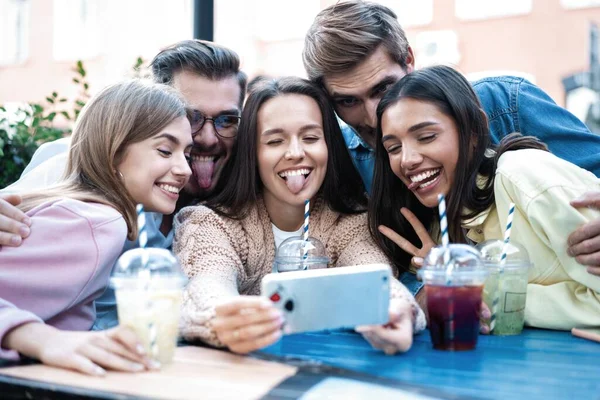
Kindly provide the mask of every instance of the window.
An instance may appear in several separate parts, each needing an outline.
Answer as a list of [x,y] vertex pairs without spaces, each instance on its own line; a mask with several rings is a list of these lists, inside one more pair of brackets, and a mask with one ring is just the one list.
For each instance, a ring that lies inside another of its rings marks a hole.
[[433,65],[443,64],[448,65],[454,65],[459,63],[460,59],[460,54],[458,44],[458,37],[455,31],[449,30],[441,30],[439,31],[427,31],[418,33],[413,42],[417,68],[421,68]]
[[53,52],[55,60],[64,61],[70,61],[80,59],[88,59],[97,56],[99,52],[98,40],[97,7],[97,0],[54,0],[54,19]]
[[455,13],[458,18],[464,20],[478,20],[511,16],[527,14],[531,12],[532,8],[532,0],[504,0],[500,1],[496,0],[455,0]]
[[567,9],[576,9],[594,7],[600,6],[600,0],[561,0],[560,2],[563,7]]
[[0,0],[0,31],[0,65],[5,65],[21,63],[28,57],[29,14],[30,5],[28,0]]
[[398,19],[403,28],[426,25],[432,22],[433,14],[433,0],[421,0],[417,1],[413,0],[379,0],[377,2],[393,10],[398,17]]

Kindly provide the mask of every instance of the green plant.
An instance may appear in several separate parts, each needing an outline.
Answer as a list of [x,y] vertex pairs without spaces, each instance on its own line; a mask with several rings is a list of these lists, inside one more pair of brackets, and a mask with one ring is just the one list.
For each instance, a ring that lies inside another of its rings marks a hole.
[[[5,107],[0,107],[0,188],[6,187],[18,179],[29,162],[37,149],[42,143],[58,139],[70,133],[73,125],[90,96],[86,70],[82,61],[77,61],[72,70],[75,75],[71,81],[78,86],[78,94],[71,104],[55,91],[45,98],[44,102],[27,104],[14,110],[9,110]],[[131,76],[137,78],[146,78],[150,76],[144,60],[139,56],[132,67]]]
[[[5,107],[0,107],[0,188],[7,186],[18,179],[40,144],[60,138],[71,132],[72,125],[89,98],[89,85],[86,79],[86,71],[82,62],[78,61],[73,69],[75,76],[72,81],[79,86],[79,92],[72,105],[68,107],[68,100],[60,95],[55,91],[45,98],[44,102],[26,104],[14,110],[9,110]],[[57,123],[57,117],[63,119],[62,123]]]

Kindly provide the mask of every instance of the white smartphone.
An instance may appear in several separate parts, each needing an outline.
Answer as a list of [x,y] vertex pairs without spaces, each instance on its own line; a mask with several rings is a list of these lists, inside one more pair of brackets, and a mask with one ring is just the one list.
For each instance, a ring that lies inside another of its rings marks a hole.
[[386,324],[389,319],[390,280],[392,279],[391,268],[383,264],[365,265],[278,273],[266,275],[262,280],[261,293],[283,311],[285,318],[283,330],[285,334],[341,328],[353,328],[359,325],[367,325]]

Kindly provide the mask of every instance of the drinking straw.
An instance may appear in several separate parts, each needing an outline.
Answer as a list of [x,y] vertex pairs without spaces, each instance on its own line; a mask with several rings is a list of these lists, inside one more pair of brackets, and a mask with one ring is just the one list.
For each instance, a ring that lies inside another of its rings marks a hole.
[[[149,260],[146,252],[142,252],[142,257],[141,262],[143,268],[140,273],[140,277],[144,283],[144,289],[147,301],[146,304],[148,311],[152,312],[153,307],[153,303],[150,296],[150,283],[151,275],[148,266]],[[137,220],[139,233],[138,236],[139,247],[143,249],[147,247],[148,241],[146,221],[144,208],[142,204],[138,204],[136,208],[138,216]],[[155,359],[158,355],[157,334],[157,328],[153,318],[148,322],[149,340],[152,355]]]
[[451,284],[451,275],[454,265],[450,261],[449,244],[448,223],[447,225],[446,205],[445,198],[443,194],[438,194],[438,206],[440,221],[440,229],[442,240],[442,244],[445,249],[444,256],[444,264],[446,268],[446,275],[447,285]]
[[142,204],[138,204],[136,208],[137,213],[138,217],[137,216],[138,228],[138,236],[139,248],[143,248],[147,247],[148,239],[146,224],[146,220],[144,208]]
[[504,272],[504,267],[506,262],[507,256],[508,245],[510,241],[511,231],[515,207],[515,204],[511,202],[509,208],[507,219],[506,227],[504,237],[504,242],[502,251],[500,261],[498,276],[498,282],[495,296],[492,305],[491,315],[490,322],[490,333],[495,328],[496,316],[498,310],[500,299],[502,280]]
[[[444,194],[438,194],[438,206],[440,221],[440,229],[444,251],[443,257],[446,270],[446,286],[450,286],[452,284],[452,280],[451,276],[454,268],[454,262],[451,262],[450,256],[448,228],[446,210],[446,204]],[[448,303],[448,332],[450,340],[454,340],[455,327],[454,320],[454,298],[450,295]]]
[[[303,249],[303,263],[308,257],[308,252],[309,248],[308,244],[309,232],[309,228],[310,206],[310,199],[306,199],[305,202],[304,218],[303,231],[302,238],[304,242]],[[305,264],[303,269],[307,269],[307,265]]]

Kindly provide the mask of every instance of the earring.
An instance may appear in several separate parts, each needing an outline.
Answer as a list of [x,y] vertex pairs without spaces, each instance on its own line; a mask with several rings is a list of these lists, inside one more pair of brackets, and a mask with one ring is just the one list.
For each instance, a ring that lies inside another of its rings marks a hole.
[[120,179],[124,179],[124,177],[122,173],[118,170],[115,170],[115,172],[119,177]]

